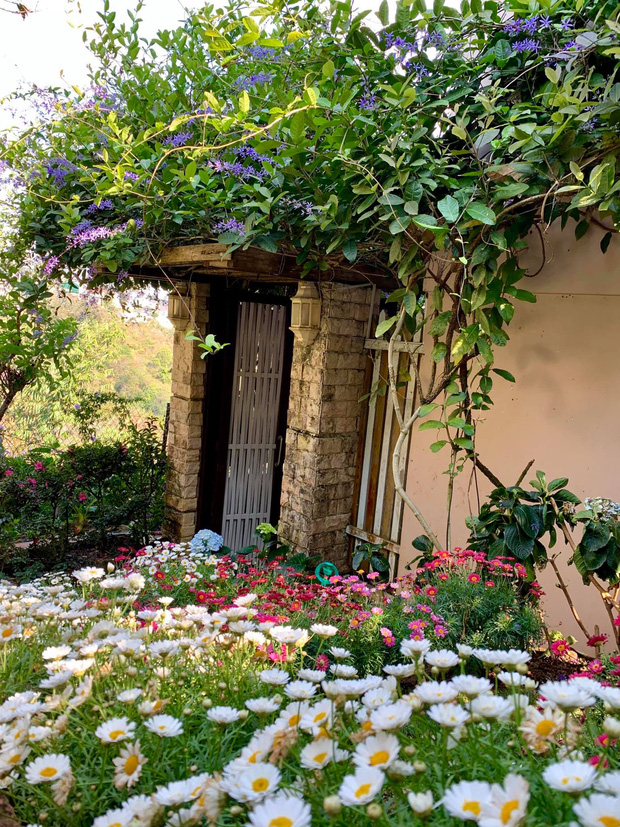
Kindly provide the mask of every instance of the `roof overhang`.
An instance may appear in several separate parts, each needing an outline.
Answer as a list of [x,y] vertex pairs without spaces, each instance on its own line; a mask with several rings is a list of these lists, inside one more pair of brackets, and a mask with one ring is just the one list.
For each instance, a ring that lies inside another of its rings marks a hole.
[[302,266],[297,264],[294,256],[279,252],[273,253],[257,247],[231,250],[227,244],[208,243],[165,248],[154,262],[133,266],[130,275],[139,279],[175,282],[192,280],[197,281],[209,280],[214,277],[227,277],[255,282],[282,284],[298,282],[302,280],[317,282],[339,282],[353,284],[369,283],[390,291],[398,286],[395,278],[379,269],[366,264],[346,263],[324,270],[316,269],[302,276]]

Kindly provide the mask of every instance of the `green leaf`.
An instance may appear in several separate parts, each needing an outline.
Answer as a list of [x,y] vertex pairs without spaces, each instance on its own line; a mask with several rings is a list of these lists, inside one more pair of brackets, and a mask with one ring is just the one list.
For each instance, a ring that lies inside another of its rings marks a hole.
[[379,338],[386,332],[395,324],[397,320],[397,316],[393,316],[380,322],[377,326],[375,333],[375,337]]
[[250,99],[248,93],[244,90],[241,94],[239,98],[239,111],[243,114],[247,114],[250,109]]
[[437,207],[442,215],[449,223],[453,223],[457,221],[460,213],[460,207],[458,201],[453,197],[448,195],[437,203]]
[[508,549],[514,556],[520,560],[524,560],[531,555],[534,548],[535,541],[533,537],[529,537],[522,533],[517,525],[513,524],[506,526],[503,539]]
[[440,440],[431,444],[430,447],[431,452],[435,453],[442,449],[449,442],[446,440]]
[[431,553],[434,547],[432,542],[428,536],[424,535],[420,535],[412,541],[412,546],[416,549],[425,553]]
[[431,357],[434,362],[438,363],[444,359],[446,355],[448,350],[447,345],[443,342],[438,342],[433,348],[431,353]]
[[511,57],[512,53],[512,48],[510,42],[505,39],[499,39],[495,45],[494,51],[496,59],[499,61],[507,61]]
[[387,26],[389,23],[389,6],[387,0],[382,0],[382,1],[376,14],[383,26]]
[[301,142],[305,134],[305,114],[302,112],[298,112],[291,118],[290,125],[290,134],[292,142],[297,145]]
[[493,368],[493,372],[506,380],[514,383],[516,380],[514,376],[509,372],[505,370],[501,369]]
[[422,423],[419,427],[419,431],[441,428],[443,427],[443,423],[438,420],[429,420]]
[[421,406],[418,411],[418,415],[421,419],[440,406],[436,403],[428,403]]
[[366,556],[365,552],[362,550],[360,550],[355,552],[352,558],[352,568],[355,570],[359,570],[360,567]]
[[422,214],[423,215],[418,215],[413,218],[414,223],[418,226],[424,229],[433,229],[437,227],[437,220],[434,216]]
[[553,499],[560,503],[567,502],[575,504],[579,504],[581,502],[580,498],[573,493],[566,489],[561,489],[553,494]]
[[550,481],[547,487],[548,491],[552,492],[565,487],[568,483],[568,478],[557,478],[551,481]]
[[343,245],[343,253],[346,259],[351,262],[355,261],[357,257],[357,245],[355,241],[351,240],[347,240]]
[[465,210],[468,215],[475,220],[487,225],[494,225],[496,222],[496,216],[492,209],[491,209],[481,202],[474,202],[466,206]]
[[330,58],[322,67],[322,74],[327,80],[333,77],[335,70],[335,66],[334,62]]

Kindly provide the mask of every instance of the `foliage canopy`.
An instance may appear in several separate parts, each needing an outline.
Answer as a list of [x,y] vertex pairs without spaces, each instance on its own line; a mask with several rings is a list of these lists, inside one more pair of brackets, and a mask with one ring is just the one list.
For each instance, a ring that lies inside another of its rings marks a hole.
[[370,263],[393,277],[398,310],[380,325],[377,334],[411,335],[423,326],[434,366],[424,385],[418,375],[418,419],[439,408],[434,400],[447,391],[447,402],[421,427],[442,429],[432,450],[450,445],[453,469],[467,457],[475,458],[472,412],[491,405],[492,372],[513,379],[494,365],[496,348],[505,345],[517,301],[535,301],[534,294],[518,285],[526,274],[519,264],[519,253],[534,226],[542,232],[553,220],[573,221],[579,237],[593,220],[605,227],[600,246],[605,251],[620,222],[620,186],[616,158],[620,147],[619,10],[615,0],[464,0],[459,11],[437,0],[429,10],[423,0],[398,2],[393,20],[385,1],[376,13],[355,11],[349,2],[277,1],[243,7],[233,1],[222,11],[208,5],[188,17],[178,29],[142,38],[138,10],[119,24],[106,2],[89,40],[95,60],[90,90],[39,95],[42,121],[7,143],[2,154],[21,189],[22,238],[48,257],[48,269],[80,268],[93,281],[122,279],[135,264],[155,259],[162,246],[213,239],[236,246],[253,245],[294,257],[306,272]]

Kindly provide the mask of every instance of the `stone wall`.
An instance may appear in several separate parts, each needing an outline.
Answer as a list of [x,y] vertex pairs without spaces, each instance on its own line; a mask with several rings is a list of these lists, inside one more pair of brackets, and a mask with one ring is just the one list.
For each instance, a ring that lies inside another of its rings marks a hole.
[[206,366],[196,342],[185,339],[188,330],[197,330],[204,335],[208,321],[208,307],[209,285],[193,283],[182,288],[189,290],[184,297],[172,292],[169,302],[169,317],[175,327],[173,350],[172,385],[168,439],[168,457],[170,466],[167,478],[165,535],[178,541],[189,539],[194,535],[196,529],[203,423],[203,408],[205,392],[205,374]]
[[358,401],[365,391],[364,379],[368,356],[364,349],[372,292],[371,288],[332,284],[321,286],[321,328],[312,345],[304,346],[296,339],[293,355],[279,527],[280,538],[292,544],[296,550],[317,554],[343,568],[347,565],[348,539],[344,531],[351,517],[362,404]]

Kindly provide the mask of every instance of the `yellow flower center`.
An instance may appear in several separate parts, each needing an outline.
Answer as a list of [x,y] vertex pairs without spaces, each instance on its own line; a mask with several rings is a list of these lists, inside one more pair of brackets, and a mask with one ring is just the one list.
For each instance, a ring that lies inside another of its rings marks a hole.
[[536,733],[543,737],[549,736],[555,729],[555,725],[553,721],[546,719],[539,722],[536,727]]
[[10,628],[6,628],[2,630],[2,636],[3,638],[7,638],[11,636],[12,634],[12,629]]
[[54,777],[57,773],[58,772],[56,768],[52,767],[47,767],[42,770],[40,774],[45,778],[50,778]]
[[296,714],[292,716],[291,716],[288,721],[288,726],[293,727],[297,726],[300,720],[300,715]]
[[139,765],[139,758],[135,755],[130,755],[125,762],[124,768],[126,775],[132,775],[137,769]]
[[477,801],[464,801],[462,808],[463,812],[471,812],[474,816],[479,816],[481,812],[481,804]]
[[563,785],[567,785],[572,781],[576,781],[577,783],[581,783],[582,779],[581,777],[577,776],[569,776],[562,779],[562,783]]
[[112,740],[116,740],[121,736],[125,735],[125,731],[123,730],[114,730],[109,733],[109,738]]
[[327,756],[327,752],[323,752],[316,755],[313,760],[318,764],[322,763],[326,758]]
[[116,822],[109,824],[108,827],[122,827],[122,824],[119,822]]
[[312,722],[317,723],[322,720],[326,717],[327,713],[323,711],[323,712],[318,713],[314,718]]
[[292,827],[294,823],[291,819],[286,816],[279,816],[270,820],[268,827]]
[[616,818],[612,816],[603,816],[598,819],[601,824],[605,827],[620,827],[620,819]]
[[355,797],[359,799],[366,795],[368,795],[371,789],[371,784],[368,783],[360,785],[355,794]]
[[505,825],[509,823],[511,816],[514,811],[518,809],[519,805],[519,800],[510,800],[504,804],[501,810],[500,817],[503,825]]
[[22,753],[18,752],[12,756],[8,759],[8,763],[13,764],[18,764],[21,758],[21,754]]
[[369,721],[365,721],[361,728],[363,731],[367,731],[372,730],[372,723]]
[[375,766],[386,763],[389,759],[389,753],[384,750],[380,750],[373,754],[370,759],[370,765]]
[[262,753],[261,749],[256,751],[252,753],[250,757],[248,758],[248,762],[253,764],[257,762],[258,758]]
[[252,788],[254,792],[262,792],[266,791],[269,787],[269,780],[264,777],[255,779],[252,783]]

